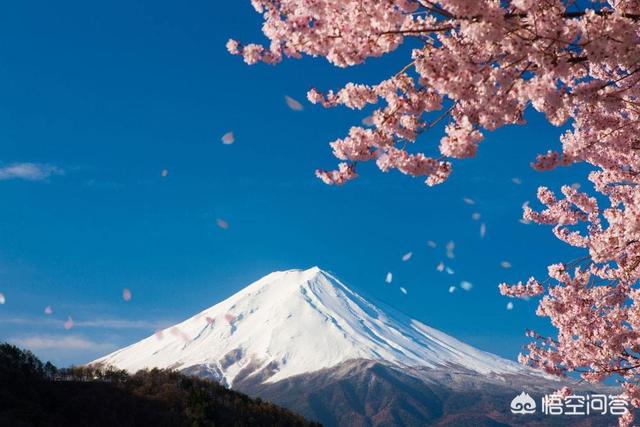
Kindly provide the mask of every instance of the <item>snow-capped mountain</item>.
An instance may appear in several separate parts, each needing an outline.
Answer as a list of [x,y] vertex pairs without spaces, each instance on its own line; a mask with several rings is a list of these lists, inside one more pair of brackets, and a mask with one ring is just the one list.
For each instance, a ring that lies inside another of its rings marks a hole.
[[183,322],[97,360],[93,364],[110,365],[131,371],[153,367],[177,369],[210,377],[232,386],[235,381],[253,377],[261,383],[274,383],[290,377],[337,366],[349,360],[358,359],[376,361],[399,367],[456,369],[496,378],[506,375],[541,375],[516,363],[474,348],[395,310],[370,303],[324,270],[315,267],[305,270],[293,270],[271,273],[227,299]]

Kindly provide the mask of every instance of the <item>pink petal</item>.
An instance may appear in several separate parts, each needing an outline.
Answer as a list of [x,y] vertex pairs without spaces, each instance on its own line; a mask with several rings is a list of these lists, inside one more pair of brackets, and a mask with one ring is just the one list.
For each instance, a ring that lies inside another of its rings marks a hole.
[[161,176],[164,178],[168,177],[169,173],[170,172],[166,169],[164,169],[163,171],[162,169]]
[[302,111],[304,108],[302,104],[300,102],[293,98],[289,96],[285,96],[285,99],[287,104],[289,108],[295,111]]
[[373,126],[374,124],[373,118],[372,116],[368,116],[363,119],[362,120],[362,124],[366,126]]
[[407,290],[405,288],[401,287],[399,288],[402,293],[406,295],[407,294]]
[[427,240],[427,245],[432,248],[435,248],[437,246],[436,242],[435,242],[431,240],[429,240],[428,242]]
[[170,329],[170,333],[175,336],[180,338],[184,341],[186,342],[189,341],[189,336],[184,332],[178,328],[177,327],[173,327]]
[[127,288],[124,288],[122,292],[122,297],[124,301],[128,302],[132,299],[132,295],[131,291]]
[[385,279],[386,283],[391,283],[393,279],[393,276],[391,272],[388,272]]
[[3,293],[0,293],[0,305],[5,304],[6,300],[6,299]]
[[225,321],[226,319],[228,323],[231,324],[236,321],[237,317],[234,315],[229,313],[225,315]]
[[514,177],[513,179],[512,177],[512,182],[517,185],[522,184],[522,180],[520,178]]
[[483,222],[480,226],[480,235],[483,239],[485,237],[486,233],[486,224],[484,223]]
[[512,267],[511,263],[508,261],[503,261],[499,264],[504,268],[507,269]]
[[223,136],[221,139],[222,143],[226,145],[230,145],[234,143],[235,142],[235,138],[234,133],[230,131],[230,132],[227,133],[223,135]]
[[220,229],[225,229],[225,230],[229,228],[229,224],[224,219],[218,218],[216,221],[218,227],[222,228]]
[[64,328],[67,330],[69,330],[73,328],[74,324],[73,319],[69,315],[68,318],[66,322],[64,324]]
[[53,312],[53,310],[51,306],[47,306],[46,308],[45,306],[44,313],[47,315],[51,315]]
[[464,197],[463,200],[466,204],[470,205],[474,205],[475,203],[476,202],[472,199],[468,197]]
[[206,320],[209,325],[213,325],[215,323],[215,319],[211,317],[207,316],[206,319]]
[[405,262],[411,259],[412,255],[412,252],[409,252],[404,255],[403,254],[402,261],[406,261]]
[[473,286],[470,282],[466,281],[462,281],[460,284],[460,286],[463,290],[467,291],[471,290]]
[[479,220],[481,218],[481,214],[476,212],[472,214],[472,219],[475,220]]
[[161,330],[156,330],[154,334],[157,339],[162,340],[164,337],[163,331]]

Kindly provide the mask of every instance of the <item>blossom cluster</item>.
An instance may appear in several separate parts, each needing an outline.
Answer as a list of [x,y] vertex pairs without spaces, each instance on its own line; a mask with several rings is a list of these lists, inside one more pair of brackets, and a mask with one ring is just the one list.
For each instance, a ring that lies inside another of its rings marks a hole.
[[[587,381],[599,381],[614,375],[621,379],[633,406],[640,408],[640,291],[636,289],[640,278],[640,4],[639,0],[592,0],[579,3],[571,0],[318,0],[252,0],[253,7],[264,16],[263,32],[270,42],[266,46],[228,41],[228,51],[242,56],[247,63],[278,63],[286,57],[319,56],[340,67],[349,67],[396,50],[407,40],[414,41],[406,52],[407,60],[389,78],[373,85],[350,83],[336,91],[310,90],[308,101],[327,107],[343,106],[351,109],[372,111],[366,125],[352,127],[347,136],[330,143],[334,154],[340,161],[337,171],[317,171],[317,175],[327,184],[342,184],[357,177],[356,166],[373,161],[384,173],[394,169],[411,176],[423,177],[429,186],[445,181],[452,171],[452,160],[475,156],[485,133],[510,124],[525,124],[524,111],[530,107],[543,114],[552,125],[569,128],[560,138],[561,149],[540,154],[531,164],[536,170],[547,170],[584,162],[594,169],[589,175],[597,197],[565,185],[559,195],[544,186],[537,195],[544,208],[538,212],[526,205],[523,220],[550,225],[558,239],[585,251],[585,258],[550,266],[547,280],[499,286],[505,295],[528,297],[543,294],[537,313],[548,317],[558,330],[558,338],[535,337],[521,361],[558,375],[578,370]],[[445,121],[444,135],[434,135],[437,123]],[[622,417],[620,423],[629,425],[630,417]]]

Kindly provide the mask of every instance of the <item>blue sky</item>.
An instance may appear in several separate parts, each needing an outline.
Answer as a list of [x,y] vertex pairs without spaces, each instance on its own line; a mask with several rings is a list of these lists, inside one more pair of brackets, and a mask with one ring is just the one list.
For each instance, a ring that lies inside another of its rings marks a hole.
[[[519,223],[522,202],[535,199],[536,186],[580,182],[586,171],[577,167],[539,174],[528,167],[535,154],[559,146],[560,129],[549,127],[537,113],[529,111],[527,127],[512,127],[488,134],[476,158],[457,162],[451,179],[435,189],[398,173],[381,174],[372,164],[360,169],[361,178],[343,187],[327,187],[313,176],[314,168],[335,166],[328,142],[347,133],[349,126],[368,114],[341,109],[327,110],[306,103],[304,112],[291,111],[284,102],[285,94],[304,102],[309,87],[336,88],[349,81],[374,82],[402,68],[403,52],[346,70],[333,68],[322,59],[290,60],[278,66],[247,66],[223,47],[229,36],[245,41],[261,40],[260,19],[248,2],[117,0],[98,4],[78,1],[56,2],[35,1],[6,3],[0,19],[0,169],[24,162],[47,166],[40,176],[0,173],[0,291],[7,299],[0,307],[0,339],[31,347],[39,356],[62,365],[84,362],[150,335],[157,328],[184,319],[232,294],[270,271],[319,265],[368,296],[382,300],[431,325],[483,349],[514,359],[527,339],[522,335],[527,326],[549,333],[548,321],[535,316],[535,302],[516,301],[512,312],[505,309],[508,300],[498,295],[497,284],[543,274],[548,263],[575,258],[576,251],[558,242],[547,228]],[[437,272],[435,266],[446,258],[444,246],[450,239],[456,243],[456,258],[449,263],[456,273],[452,276]],[[465,279],[474,284],[472,291],[449,294],[447,289]],[[481,240],[472,212],[480,212],[487,225],[487,236]],[[237,142],[229,147],[220,143],[221,135],[233,130]],[[420,145],[436,147],[438,133],[421,137]],[[227,231],[216,227],[216,218],[223,218],[231,225]],[[77,323],[69,332],[62,327],[68,315]],[[130,288],[134,299],[124,303],[121,289]],[[392,285],[383,282],[387,271],[395,273]],[[406,263],[400,259],[409,250],[415,255]],[[506,271],[499,264],[505,259],[514,266]],[[42,311],[50,304],[55,312],[47,317]],[[476,206],[464,204],[463,197],[474,198]],[[428,239],[438,243],[436,250],[427,246]]]

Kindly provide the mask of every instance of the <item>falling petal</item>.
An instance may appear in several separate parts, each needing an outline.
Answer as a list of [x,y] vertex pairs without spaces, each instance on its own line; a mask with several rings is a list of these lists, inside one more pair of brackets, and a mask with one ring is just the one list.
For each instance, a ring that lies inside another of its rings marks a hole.
[[163,171],[162,169],[161,176],[164,178],[168,177],[169,173],[170,172],[166,169],[164,169]]
[[293,98],[289,96],[285,96],[285,100],[289,108],[293,110],[294,111],[302,111],[304,108],[302,104],[300,102]]
[[531,221],[527,220],[523,218],[519,219],[519,221],[521,224],[527,225],[531,224]]
[[411,259],[412,255],[412,252],[409,252],[404,255],[403,254],[402,261],[406,261],[405,262]]
[[481,214],[476,212],[474,213],[473,213],[471,217],[472,217],[473,220],[479,220],[481,218]]
[[467,291],[471,290],[473,286],[472,283],[471,283],[467,281],[461,281],[460,286],[463,290]]
[[47,306],[46,308],[45,306],[44,312],[46,315],[50,315],[53,314],[53,310],[51,306]]
[[506,306],[507,311],[508,310],[512,310],[514,307],[513,302],[508,302]]
[[231,324],[236,321],[237,317],[235,315],[231,314],[226,314],[225,317],[225,321],[226,319],[228,323]]
[[455,257],[455,253],[454,255],[453,251],[447,251],[446,256],[450,259],[454,259]]
[[480,234],[481,238],[484,238],[486,234],[486,224],[484,223],[483,222],[480,226]]
[[233,132],[229,132],[225,134],[224,134],[222,138],[221,139],[222,143],[226,145],[230,145],[234,143],[235,141],[235,137]]
[[373,116],[368,116],[363,119],[362,120],[362,124],[366,126],[372,126],[374,125]]
[[64,324],[64,328],[67,330],[69,330],[73,328],[74,324],[73,320],[69,315],[68,318],[66,322]]
[[386,283],[391,283],[393,279],[393,276],[391,272],[388,272],[385,279]]
[[189,340],[189,336],[184,332],[178,328],[177,327],[173,327],[170,329],[170,333],[182,339],[183,341],[188,342]]
[[228,222],[223,219],[219,218],[216,221],[218,227],[225,230],[229,228],[229,226]]
[[451,267],[446,267],[446,272],[451,275],[455,274],[453,269],[449,268]]
[[468,197],[464,197],[463,200],[466,204],[470,205],[474,205],[475,203],[476,202],[472,199]]
[[512,267],[511,263],[508,261],[502,261],[500,264],[502,268],[508,269]]
[[512,182],[517,185],[522,184],[522,180],[519,178],[518,177],[514,177],[513,179],[512,177]]
[[407,294],[407,290],[403,287],[401,287],[399,288],[402,293],[406,295]]
[[446,246],[447,251],[453,251],[455,248],[455,243],[453,241],[449,241]]
[[448,292],[451,293],[455,292],[456,288],[455,286],[450,286]]
[[428,242],[427,240],[427,245],[432,248],[436,248],[437,245],[435,241],[431,240],[429,240]]
[[528,208],[528,207],[530,203],[530,201],[528,200],[524,202],[523,202],[522,206],[521,206],[523,210],[527,208]]
[[573,183],[571,186],[571,188],[575,190],[579,190],[581,188],[581,184],[577,183]]
[[1,305],[5,304],[6,300],[6,299],[3,293],[0,293],[0,305]]
[[209,325],[213,325],[215,323],[215,319],[211,317],[207,316],[206,319],[206,320]]
[[127,288],[124,288],[122,292],[122,297],[124,301],[128,302],[132,299],[132,295],[131,291]]
[[439,272],[443,272],[445,269],[445,264],[442,262],[441,262],[437,265],[436,270]]

